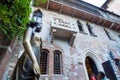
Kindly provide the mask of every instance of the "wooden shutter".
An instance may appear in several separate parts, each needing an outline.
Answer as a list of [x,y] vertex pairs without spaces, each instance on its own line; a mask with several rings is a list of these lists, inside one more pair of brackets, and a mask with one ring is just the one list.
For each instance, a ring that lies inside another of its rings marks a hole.
[[103,63],[102,63],[105,73],[108,79],[109,78],[111,80],[117,80],[117,78],[111,64],[109,60],[107,61]]

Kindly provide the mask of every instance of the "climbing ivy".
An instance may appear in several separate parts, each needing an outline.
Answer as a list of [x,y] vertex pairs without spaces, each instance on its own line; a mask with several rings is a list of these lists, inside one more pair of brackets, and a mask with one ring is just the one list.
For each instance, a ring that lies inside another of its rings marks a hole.
[[[30,4],[31,0],[0,0],[0,32],[4,33],[6,35],[8,39],[12,39],[13,37],[17,36],[21,37],[26,29],[26,25],[29,21],[29,16],[31,12]],[[44,2],[47,0],[41,0]],[[39,0],[33,0],[36,1],[41,1]],[[39,3],[37,2],[36,2],[37,4]]]
[[29,16],[31,12],[30,3],[31,0],[1,0],[0,3],[0,19],[1,17],[0,26],[0,30],[10,39],[18,35],[19,36],[23,35],[25,28],[26,30],[26,25],[29,21]]
[[34,6],[39,6],[40,1],[41,2],[45,2],[44,3],[48,0],[34,0]]

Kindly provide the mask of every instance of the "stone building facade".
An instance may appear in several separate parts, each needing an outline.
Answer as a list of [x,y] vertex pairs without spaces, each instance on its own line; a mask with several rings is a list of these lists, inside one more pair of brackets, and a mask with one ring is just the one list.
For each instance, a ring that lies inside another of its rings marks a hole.
[[[120,30],[119,17],[113,16],[113,14],[108,11],[105,11],[99,8],[81,1],[75,0],[49,0],[45,3],[40,2],[40,6],[37,7],[33,6],[32,8],[31,19],[33,18],[37,20],[39,20],[42,25],[42,30],[40,34],[41,38],[42,38],[43,44],[41,56],[41,64],[40,62],[41,75],[40,80],[89,80],[90,74],[93,73],[97,76],[98,71],[103,71],[110,80],[120,80]],[[8,65],[6,72],[3,79],[4,80],[6,76],[11,76],[14,66],[12,65],[12,68]],[[16,47],[14,54],[18,53],[19,51],[20,55],[23,50],[23,48],[17,47]],[[10,63],[8,64],[12,64],[16,65],[16,61],[10,61]],[[23,43],[19,43],[17,44],[21,44]],[[20,57],[15,57],[18,58]]]

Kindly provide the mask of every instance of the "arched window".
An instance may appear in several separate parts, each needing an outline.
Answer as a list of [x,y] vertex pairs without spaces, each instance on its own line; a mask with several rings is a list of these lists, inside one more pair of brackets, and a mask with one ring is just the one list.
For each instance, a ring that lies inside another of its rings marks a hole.
[[86,67],[89,78],[91,77],[91,74],[93,74],[97,75],[98,74],[98,70],[96,65],[94,61],[93,61],[91,57],[87,56],[85,60]]
[[47,69],[48,65],[48,55],[49,51],[45,50],[42,50],[41,54],[40,63],[40,73],[43,74],[47,74],[47,73],[48,69],[47,71],[48,67]]
[[33,17],[33,18],[35,22],[39,22],[39,24],[42,20],[42,13],[38,8],[38,10],[34,12]]
[[56,50],[55,52],[54,50],[54,74],[61,74],[62,70],[61,66],[62,67],[61,63],[62,61],[61,57],[62,58],[61,54],[62,56],[61,52]]

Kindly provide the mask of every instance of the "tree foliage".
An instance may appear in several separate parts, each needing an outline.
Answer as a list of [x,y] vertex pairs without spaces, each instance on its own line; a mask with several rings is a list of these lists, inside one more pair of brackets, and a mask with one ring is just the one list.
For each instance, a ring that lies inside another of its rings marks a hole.
[[39,6],[39,3],[42,2],[44,3],[48,0],[34,0],[34,6]]
[[[29,17],[31,12],[31,9],[30,4],[31,0],[0,0],[0,32],[4,33],[8,38],[8,39],[12,39],[13,37],[17,36],[21,37],[26,29],[26,25],[29,21]],[[45,2],[48,0],[32,0],[34,1],[34,5],[37,5],[41,2],[39,1]]]
[[26,28],[26,25],[29,21],[29,16],[31,12],[30,3],[31,0],[0,0],[0,31],[1,31],[10,39],[16,36],[17,34],[20,38],[21,34],[22,36]]

